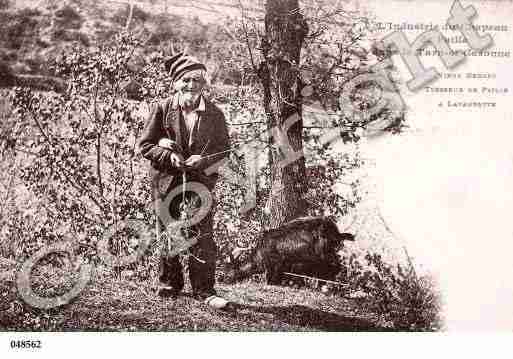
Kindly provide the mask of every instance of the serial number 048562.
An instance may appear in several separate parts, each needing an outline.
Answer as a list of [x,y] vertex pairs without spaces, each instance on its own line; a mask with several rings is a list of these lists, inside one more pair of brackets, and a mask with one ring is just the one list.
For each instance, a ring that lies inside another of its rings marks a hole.
[[10,347],[13,349],[40,349],[41,347],[41,341],[37,340],[11,340],[10,343]]

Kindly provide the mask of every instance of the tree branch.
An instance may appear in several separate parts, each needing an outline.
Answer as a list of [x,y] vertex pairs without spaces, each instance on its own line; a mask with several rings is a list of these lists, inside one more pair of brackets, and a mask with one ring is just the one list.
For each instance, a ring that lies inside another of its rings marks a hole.
[[245,21],[244,22],[245,16],[244,9],[242,5],[242,2],[239,0],[240,9],[241,9],[242,20],[241,20],[245,36],[246,44],[248,51],[253,70],[255,74],[258,72],[258,68],[255,63],[251,47],[249,40],[249,37]]

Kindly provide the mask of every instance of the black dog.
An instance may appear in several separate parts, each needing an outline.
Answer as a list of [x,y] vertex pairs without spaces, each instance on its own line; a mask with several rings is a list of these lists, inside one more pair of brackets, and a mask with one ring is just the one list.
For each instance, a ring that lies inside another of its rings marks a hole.
[[[291,221],[278,228],[265,232],[260,236],[254,249],[245,249],[237,248],[230,255],[230,269],[227,276],[227,282],[238,281],[257,273],[266,273],[267,284],[279,285],[282,283],[284,272],[289,272],[306,275],[322,279],[333,280],[340,269],[340,265],[337,253],[344,241],[354,241],[354,235],[347,233],[340,233],[335,223],[326,217],[302,217]],[[239,259],[241,253],[246,250],[250,251],[244,261]]]

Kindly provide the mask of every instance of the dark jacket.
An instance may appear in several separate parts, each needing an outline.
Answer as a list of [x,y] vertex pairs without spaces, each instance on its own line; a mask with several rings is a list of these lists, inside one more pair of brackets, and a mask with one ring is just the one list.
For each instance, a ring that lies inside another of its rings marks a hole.
[[[204,111],[199,111],[199,118],[192,132],[190,144],[186,135],[185,125],[181,111],[172,97],[155,105],[150,114],[138,143],[138,148],[143,157],[151,161],[151,167],[150,171],[154,197],[158,195],[162,198],[168,194],[181,178],[182,172],[172,167],[170,157],[172,151],[182,154],[185,159],[194,154],[206,156],[217,154],[204,160],[199,171],[188,173],[188,181],[192,180],[200,182],[207,186],[209,190],[213,189],[218,178],[218,172],[204,171],[229,155],[230,146],[227,128],[224,115],[220,109],[209,101],[204,98],[205,106]],[[172,140],[172,149],[161,147],[157,144],[162,137]]]

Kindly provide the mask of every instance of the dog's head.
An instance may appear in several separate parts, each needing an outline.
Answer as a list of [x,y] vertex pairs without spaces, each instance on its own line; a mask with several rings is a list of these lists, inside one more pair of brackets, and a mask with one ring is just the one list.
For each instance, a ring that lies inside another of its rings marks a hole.
[[326,220],[323,224],[321,232],[321,236],[325,238],[328,242],[331,248],[342,248],[345,241],[355,241],[355,237],[353,234],[344,232],[340,233],[338,228],[336,224],[330,220]]

